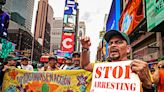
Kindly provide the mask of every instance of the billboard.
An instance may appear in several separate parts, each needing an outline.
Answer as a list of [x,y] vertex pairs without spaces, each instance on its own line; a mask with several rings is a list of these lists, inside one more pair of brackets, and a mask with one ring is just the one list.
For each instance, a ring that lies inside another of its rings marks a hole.
[[155,27],[162,22],[163,22],[164,18],[164,1],[162,0],[146,0],[146,13],[147,23],[147,27],[148,31],[150,31]]
[[61,48],[62,51],[73,52],[74,50],[74,33],[62,33],[62,37]]
[[76,0],[66,0],[65,3],[64,16],[65,14],[68,15],[76,15],[76,11],[78,6],[78,2],[77,4]]
[[64,27],[63,32],[75,32],[75,28],[76,20],[76,16],[74,15],[64,15]]
[[129,35],[136,27],[144,18],[145,17],[144,12],[143,1],[141,0],[129,0],[129,1],[126,7],[123,11],[120,18],[119,23],[119,30],[124,32]]
[[[106,29],[107,31],[111,29],[118,29],[118,23],[120,16],[120,0],[113,0],[111,8],[109,14],[108,19],[106,25]],[[117,7],[116,5],[117,3]]]
[[57,54],[56,52],[57,56],[64,57],[70,57],[72,53],[70,52],[63,51],[59,50],[57,50]]

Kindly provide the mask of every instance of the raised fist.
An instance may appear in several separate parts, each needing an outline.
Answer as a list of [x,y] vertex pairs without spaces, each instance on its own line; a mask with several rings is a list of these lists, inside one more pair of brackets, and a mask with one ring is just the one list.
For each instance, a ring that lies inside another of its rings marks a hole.
[[86,36],[84,36],[80,39],[82,46],[82,48],[87,48],[88,50],[91,45],[90,38]]

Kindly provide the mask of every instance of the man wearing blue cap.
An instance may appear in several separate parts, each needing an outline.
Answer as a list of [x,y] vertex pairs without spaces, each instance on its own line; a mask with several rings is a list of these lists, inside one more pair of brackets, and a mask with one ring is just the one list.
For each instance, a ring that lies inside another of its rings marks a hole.
[[[130,54],[131,49],[129,37],[124,33],[116,30],[111,30],[107,32],[106,32],[104,36],[104,38],[108,44],[108,56],[112,62],[119,62],[129,60],[128,57],[129,52]],[[139,76],[140,80],[142,83],[142,85],[144,92],[154,92],[153,84],[151,80],[151,78],[149,72],[148,64],[145,62],[141,60],[137,60],[135,58],[131,64],[131,68],[132,72],[134,72]],[[89,59],[89,55],[88,50],[89,52],[89,48],[91,45],[90,38],[88,37],[82,37],[81,41],[82,47],[82,59],[81,64],[84,69],[91,71],[93,71],[93,67],[90,63]]]

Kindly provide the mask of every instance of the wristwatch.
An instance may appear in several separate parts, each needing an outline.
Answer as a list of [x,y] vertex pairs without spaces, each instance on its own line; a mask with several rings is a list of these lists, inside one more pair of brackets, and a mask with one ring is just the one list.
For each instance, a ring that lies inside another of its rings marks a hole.
[[84,48],[83,46],[82,51],[82,52],[86,52],[89,51],[89,48]]

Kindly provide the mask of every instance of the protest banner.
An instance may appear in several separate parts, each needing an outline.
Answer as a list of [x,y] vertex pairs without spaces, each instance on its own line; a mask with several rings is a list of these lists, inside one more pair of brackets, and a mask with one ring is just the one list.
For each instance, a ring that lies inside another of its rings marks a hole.
[[91,84],[92,73],[84,70],[65,70],[47,71],[29,71],[18,69],[12,69],[8,71],[5,74],[2,88],[2,92],[89,92]]
[[92,78],[92,84],[90,92],[140,92],[140,81],[138,75],[137,75],[131,71],[130,64],[133,61],[123,61],[119,62],[103,63],[100,64],[100,63],[94,65],[94,68]]

